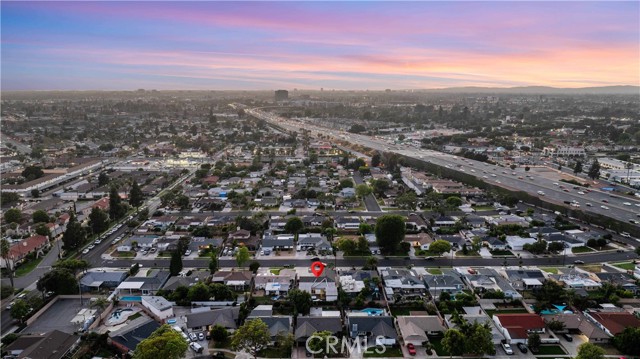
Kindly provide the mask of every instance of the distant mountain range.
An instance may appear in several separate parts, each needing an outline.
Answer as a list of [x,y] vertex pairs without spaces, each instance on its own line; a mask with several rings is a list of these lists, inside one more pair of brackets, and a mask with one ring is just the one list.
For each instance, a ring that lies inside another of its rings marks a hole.
[[431,92],[470,93],[503,94],[526,94],[530,95],[543,94],[591,94],[596,95],[615,94],[640,95],[640,86],[621,85],[619,86],[607,86],[595,87],[573,88],[559,88],[543,86],[529,86],[504,88],[482,87],[456,87],[437,89],[420,90],[420,91]]

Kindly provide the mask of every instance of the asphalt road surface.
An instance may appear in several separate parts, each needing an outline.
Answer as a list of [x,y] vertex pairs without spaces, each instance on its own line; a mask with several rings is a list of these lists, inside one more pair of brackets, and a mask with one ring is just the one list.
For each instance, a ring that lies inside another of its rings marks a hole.
[[[574,201],[579,204],[581,210],[596,213],[622,221],[640,220],[640,199],[619,196],[600,189],[591,189],[589,193],[581,189],[573,189],[572,185],[564,183],[554,184],[555,182],[537,174],[525,172],[523,168],[518,168],[514,171],[509,169],[440,152],[403,145],[390,144],[383,140],[370,136],[349,133],[320,127],[297,120],[286,119],[270,113],[255,109],[248,109],[248,113],[256,117],[275,124],[289,128],[294,131],[308,130],[313,135],[323,134],[343,139],[347,138],[350,142],[380,151],[393,152],[418,160],[438,165],[471,175],[486,182],[509,189],[525,191],[546,201],[561,204]],[[560,188],[564,184],[564,189]]]
[[[363,200],[368,211],[380,212],[382,210],[381,209],[375,197],[371,192],[370,194],[369,194],[363,198]],[[360,173],[354,172],[353,178],[355,182],[356,186],[360,184],[364,184],[364,181]]]

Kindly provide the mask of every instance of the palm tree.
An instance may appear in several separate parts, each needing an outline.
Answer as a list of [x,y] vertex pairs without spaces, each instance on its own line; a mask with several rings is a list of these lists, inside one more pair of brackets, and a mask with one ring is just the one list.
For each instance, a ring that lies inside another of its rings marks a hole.
[[105,298],[104,297],[100,297],[98,298],[89,305],[92,307],[94,307],[100,309],[100,311],[104,310],[111,302]]
[[9,258],[10,249],[10,245],[8,241],[6,239],[2,239],[0,243],[0,256],[4,259],[5,263],[9,276],[12,288],[13,286],[14,288],[13,269],[12,267],[13,265],[12,261]]

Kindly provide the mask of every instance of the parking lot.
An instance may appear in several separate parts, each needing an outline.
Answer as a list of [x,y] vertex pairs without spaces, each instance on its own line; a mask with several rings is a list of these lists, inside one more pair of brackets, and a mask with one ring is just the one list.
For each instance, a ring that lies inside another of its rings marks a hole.
[[82,324],[75,324],[71,322],[73,318],[77,316],[79,311],[84,308],[89,310],[89,298],[84,298],[82,306],[80,299],[58,299],[56,303],[54,304],[35,321],[24,330],[24,333],[42,333],[54,330],[59,330],[66,333],[72,333],[79,330],[82,326]]

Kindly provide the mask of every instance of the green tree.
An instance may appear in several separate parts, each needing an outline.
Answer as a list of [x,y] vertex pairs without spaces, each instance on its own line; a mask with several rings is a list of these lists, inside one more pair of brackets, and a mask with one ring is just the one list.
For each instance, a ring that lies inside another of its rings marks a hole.
[[217,252],[215,249],[211,254],[210,256],[209,267],[211,274],[215,273],[218,269],[219,264],[218,263]]
[[98,177],[98,184],[100,187],[105,186],[109,184],[109,177],[106,172],[101,172]]
[[68,270],[75,275],[80,271],[86,271],[90,267],[90,263],[86,260],[76,259],[71,258],[56,262],[52,267],[57,268]]
[[13,265],[14,265],[13,261],[9,259],[10,248],[10,244],[8,240],[3,237],[0,241],[0,255],[3,259],[7,266],[7,270],[11,285],[12,289],[14,286],[14,270]]
[[190,204],[189,197],[188,197],[185,195],[178,195],[175,200],[175,203],[180,209],[185,210],[189,208]]
[[304,225],[302,221],[299,217],[295,216],[288,219],[284,227],[284,230],[289,233],[296,234],[296,235],[301,232],[304,228]]
[[619,333],[614,336],[613,342],[616,348],[621,352],[625,354],[632,355],[636,355],[640,354],[640,328],[628,327]]
[[405,218],[399,215],[388,214],[379,217],[376,222],[375,231],[376,239],[377,243],[380,247],[382,252],[388,254],[393,253],[398,250],[400,244],[403,240],[405,236]]
[[190,287],[188,293],[188,299],[191,301],[205,301],[209,300],[210,296],[210,292],[209,287],[205,284],[201,282]]
[[317,355],[322,355],[327,356],[331,354],[337,354],[335,353],[327,353],[328,348],[327,343],[329,339],[333,334],[329,331],[318,331],[313,333],[308,342],[308,346],[311,351],[312,352]]
[[43,223],[38,223],[35,230],[36,234],[48,237],[50,237],[51,233],[48,227]]
[[51,291],[58,295],[78,294],[78,283],[76,278],[71,271],[61,268],[56,268],[44,274],[37,282],[37,289],[42,292]]
[[17,300],[16,300],[10,311],[11,316],[16,319],[20,320],[22,322],[29,313],[30,311],[29,305],[26,301],[19,299]]
[[256,273],[260,266],[260,263],[256,261],[252,261],[254,262],[250,263],[249,268],[254,274]]
[[290,302],[294,309],[294,316],[305,315],[309,314],[312,303],[312,299],[310,293],[305,291],[302,291],[298,289],[293,289],[289,291],[288,298]]
[[182,271],[183,267],[182,258],[182,254],[180,251],[176,250],[171,253],[170,265],[169,269],[171,276],[176,276]]
[[237,351],[245,351],[254,357],[256,357],[258,352],[259,352],[267,347],[271,341],[269,329],[266,323],[260,319],[247,320],[247,321],[235,331],[232,338],[231,347]]
[[36,166],[28,166],[23,170],[21,174],[26,180],[27,181],[32,181],[41,177],[45,175],[43,171],[40,167]]
[[381,161],[381,157],[380,153],[376,151],[372,156],[371,159],[371,167],[377,167],[379,166]]
[[441,255],[445,253],[450,251],[452,247],[450,243],[448,241],[442,240],[436,240],[429,245],[429,251],[436,254]]
[[5,223],[16,223],[20,224],[21,222],[22,217],[22,213],[19,209],[15,208],[11,208],[5,212],[4,217]]
[[541,344],[541,339],[539,334],[537,333],[532,333],[528,335],[527,344],[532,351],[533,352],[538,352],[539,348]]
[[344,252],[344,255],[349,256],[356,254],[357,246],[356,242],[351,239],[347,238],[339,239],[336,243],[336,247],[343,252]]
[[462,205],[462,201],[460,197],[454,196],[450,196],[445,200],[445,204],[449,207],[452,208],[456,208]]
[[20,197],[17,193],[9,192],[1,192],[0,195],[0,202],[3,206],[11,204],[20,201]]
[[578,353],[575,359],[604,359],[604,354],[605,354],[604,350],[600,347],[594,344],[588,342],[581,344],[578,348]]
[[457,329],[448,329],[445,333],[443,338],[441,342],[444,349],[448,352],[450,356],[460,356],[464,354],[465,348],[465,337],[462,332]]
[[107,213],[98,207],[93,207],[89,216],[89,224],[91,228],[93,233],[96,234],[100,233],[104,231],[108,228],[109,222],[109,217]]
[[600,177],[600,165],[598,160],[596,159],[594,159],[588,171],[588,177],[594,180]]
[[227,286],[223,284],[219,283],[213,283],[209,285],[210,289],[210,293],[213,298],[217,301],[234,300],[234,294],[232,290]]
[[94,308],[98,308],[101,311],[108,307],[111,302],[106,298],[104,297],[97,297],[99,298],[95,298],[95,300],[91,301],[90,306]]
[[583,165],[581,161],[577,161],[574,166],[573,172],[575,173],[573,174],[578,174],[582,172],[583,170]]
[[493,341],[491,329],[488,324],[481,324],[475,321],[470,327],[468,333],[464,336],[466,337],[465,352],[474,354],[480,356],[486,354],[495,355],[495,346],[493,345]]
[[238,267],[242,267],[250,258],[250,254],[248,248],[244,246],[241,246],[236,254],[235,258],[237,263]]
[[413,192],[406,192],[397,197],[396,202],[396,203],[400,208],[412,210],[416,208],[417,201],[417,197],[415,193]]
[[85,230],[77,220],[73,212],[70,215],[69,222],[65,231],[62,238],[63,245],[64,249],[69,250],[74,250],[78,248],[85,242],[86,238],[86,234]]
[[184,357],[188,347],[188,343],[176,330],[172,329],[169,325],[165,324],[152,333],[149,337],[140,342],[135,349],[133,359],[157,359],[161,358],[166,359],[179,359]]
[[42,210],[37,210],[32,214],[32,218],[34,223],[48,223],[50,220],[49,216],[46,211]]
[[126,209],[123,204],[120,196],[116,187],[112,185],[110,189],[109,200],[109,216],[112,220],[116,220],[121,218],[126,214]]
[[142,191],[137,182],[137,181],[133,180],[129,195],[129,203],[132,207],[136,208],[140,207],[143,203],[144,199],[144,196]]
[[372,193],[372,191],[370,187],[366,184],[360,184],[356,186],[356,194],[359,198],[363,198],[368,195]]
[[352,188],[354,187],[354,183],[352,179],[348,178],[344,179],[339,182],[339,188],[341,189],[348,188]]
[[211,336],[211,338],[217,343],[222,343],[226,342],[229,336],[229,334],[226,328],[220,325],[214,325],[210,332]]

